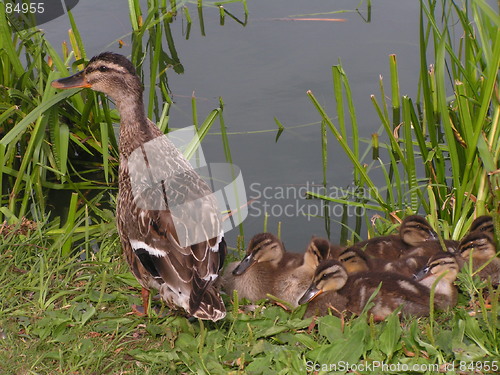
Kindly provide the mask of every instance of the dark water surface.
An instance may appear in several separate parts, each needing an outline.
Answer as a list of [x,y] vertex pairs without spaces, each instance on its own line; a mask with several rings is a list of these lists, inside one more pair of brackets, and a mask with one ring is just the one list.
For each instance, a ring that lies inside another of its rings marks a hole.
[[[380,73],[385,77],[386,92],[390,95],[388,55],[396,54],[398,59],[401,93],[416,97],[419,69],[418,20],[420,2],[412,0],[374,0],[369,24],[356,12],[316,15],[309,14],[355,9],[359,1],[297,0],[248,0],[249,16],[247,25],[243,26],[226,17],[225,26],[219,25],[219,10],[212,8],[204,8],[205,37],[200,32],[195,4],[188,4],[193,23],[189,39],[184,34],[186,23],[181,16],[171,25],[178,54],[185,71],[181,76],[170,71],[169,84],[175,103],[171,111],[170,126],[183,127],[191,125],[191,95],[194,91],[198,99],[198,113],[201,120],[224,98],[224,117],[229,133],[233,162],[241,168],[249,197],[254,199],[244,226],[246,239],[263,229],[264,211],[269,212],[268,229],[274,232],[281,221],[282,237],[289,250],[302,250],[312,235],[326,235],[324,221],[306,214],[321,214],[321,202],[303,199],[306,189],[323,181],[322,173],[319,116],[306,94],[310,89],[331,114],[335,115],[331,69],[340,59],[349,78],[362,136],[368,139],[381,125],[370,101],[370,94],[379,96],[378,81]],[[109,49],[130,56],[130,24],[127,1],[86,0],[80,3],[72,10],[89,57]],[[333,136],[329,136],[329,157],[328,176],[331,192],[348,187],[352,180],[352,168]],[[42,26],[51,43],[57,47],[68,38],[69,20],[64,16]],[[204,140],[203,149],[208,162],[225,162],[220,135],[212,134]],[[288,21],[278,19],[307,14],[303,17],[344,18],[346,22]],[[287,128],[276,143],[276,131],[249,133],[276,129],[274,116]],[[244,16],[242,4],[235,3],[225,7],[243,20]],[[341,207],[331,206],[332,219],[340,221]],[[332,241],[338,238],[340,225],[332,220]],[[233,247],[237,230],[228,233],[229,244]],[[122,39],[126,45],[119,50],[117,39]],[[360,9],[366,19],[366,4]],[[220,131],[216,125],[211,133]]]

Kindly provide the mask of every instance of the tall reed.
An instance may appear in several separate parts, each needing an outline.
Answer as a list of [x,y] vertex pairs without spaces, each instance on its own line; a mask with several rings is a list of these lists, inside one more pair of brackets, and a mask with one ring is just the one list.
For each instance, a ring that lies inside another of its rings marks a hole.
[[[500,19],[497,12],[484,0],[454,2],[446,0],[421,0],[420,27],[420,76],[418,97],[414,99],[400,93],[397,60],[395,54],[389,57],[391,75],[392,109],[387,103],[382,79],[380,86],[380,99],[372,95],[372,101],[380,120],[383,133],[376,136],[377,149],[371,162],[360,157],[359,127],[351,104],[348,105],[349,117],[345,114],[342,96],[350,97],[349,83],[340,64],[333,67],[334,75],[334,94],[337,105],[338,126],[334,123],[312,92],[308,92],[310,99],[354,166],[353,183],[359,190],[368,189],[365,203],[354,193],[343,199],[312,195],[328,201],[364,207],[384,213],[387,218],[393,215],[403,216],[408,213],[425,212],[434,223],[453,228],[449,236],[459,239],[467,230],[475,216],[490,213],[496,217],[497,233],[499,228],[500,188],[500,128],[499,124],[500,110],[498,90],[500,57]],[[374,176],[381,172],[386,186],[376,186]],[[350,123],[350,139],[345,128]],[[385,197],[380,193],[386,189]]]
[[[113,224],[113,219],[106,210],[113,208],[113,190],[117,185],[118,144],[115,134],[119,118],[118,112],[110,107],[104,95],[87,90],[76,89],[58,92],[50,85],[51,81],[82,69],[89,58],[82,38],[72,15],[68,12],[71,28],[68,33],[69,44],[62,43],[62,57],[45,38],[42,32],[34,28],[25,30],[19,29],[8,19],[3,1],[0,6],[0,223],[5,220],[14,223],[25,217],[45,221],[49,218],[58,222],[59,230],[50,225],[49,235],[63,236],[62,252],[67,255],[76,242],[83,238],[90,239],[90,232],[98,239],[102,224]],[[178,1],[149,0],[144,15],[139,0],[128,0],[132,33],[131,59],[143,80],[150,83],[145,93],[148,114],[166,134],[169,130],[169,111],[172,105],[167,76],[168,72],[183,73],[183,68],[172,37],[170,23],[175,22],[179,7],[187,8],[187,3]],[[208,115],[199,128],[199,137],[202,141],[222,111],[218,107]],[[149,77],[144,77],[142,67],[145,62],[149,63]],[[242,0],[244,10],[247,15],[246,2]],[[193,117],[193,123],[198,124],[198,117]],[[193,101],[193,115],[197,105]],[[179,13],[183,18],[186,13]]]

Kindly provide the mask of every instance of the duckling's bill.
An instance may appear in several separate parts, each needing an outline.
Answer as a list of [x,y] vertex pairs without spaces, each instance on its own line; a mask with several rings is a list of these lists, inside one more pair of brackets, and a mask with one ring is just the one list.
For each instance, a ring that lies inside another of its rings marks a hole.
[[250,267],[256,263],[258,261],[254,258],[253,254],[249,254],[238,264],[236,268],[232,271],[233,275],[237,276],[241,275],[247,271]]
[[319,289],[313,285],[311,285],[304,293],[302,297],[299,299],[298,304],[301,305],[311,301],[312,300],[318,296],[323,293],[323,290]]
[[51,85],[55,88],[61,89],[80,88],[88,88],[92,86],[86,79],[84,70],[77,73],[71,76],[52,81]]
[[418,272],[413,275],[415,276],[413,276],[416,281],[419,281],[425,278],[428,274],[430,270],[430,268],[431,267],[427,266],[423,268]]

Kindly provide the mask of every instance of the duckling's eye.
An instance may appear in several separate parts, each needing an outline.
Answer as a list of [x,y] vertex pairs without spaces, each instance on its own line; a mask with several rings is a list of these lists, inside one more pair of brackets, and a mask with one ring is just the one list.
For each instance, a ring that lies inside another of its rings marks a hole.
[[323,274],[323,277],[322,275],[321,280],[325,280],[333,277],[334,273],[335,272],[331,272],[329,273]]
[[99,66],[98,69],[100,72],[106,72],[110,69],[106,66],[102,65],[103,66]]

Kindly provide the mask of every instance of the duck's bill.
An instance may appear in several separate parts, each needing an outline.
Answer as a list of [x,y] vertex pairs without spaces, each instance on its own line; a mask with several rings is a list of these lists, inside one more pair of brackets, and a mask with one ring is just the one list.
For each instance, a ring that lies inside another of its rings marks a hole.
[[429,236],[430,237],[426,240],[429,241],[434,241],[439,239],[437,234],[438,233],[431,229],[428,230]]
[[428,266],[425,267],[413,275],[414,279],[417,281],[419,281],[425,278],[427,275],[429,271],[430,267]]
[[244,258],[233,271],[233,275],[237,276],[241,275],[247,271],[250,267],[256,263],[256,260],[254,259],[253,254],[250,254]]
[[304,304],[311,301],[323,292],[322,290],[317,288],[313,285],[311,285],[306,291],[300,299],[299,298],[298,304]]
[[84,71],[80,71],[74,75],[56,80],[51,83],[52,86],[59,89],[82,88],[86,88],[91,87],[90,83],[86,80],[85,76]]

